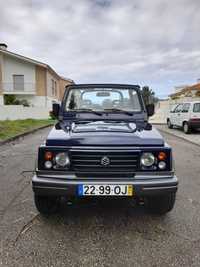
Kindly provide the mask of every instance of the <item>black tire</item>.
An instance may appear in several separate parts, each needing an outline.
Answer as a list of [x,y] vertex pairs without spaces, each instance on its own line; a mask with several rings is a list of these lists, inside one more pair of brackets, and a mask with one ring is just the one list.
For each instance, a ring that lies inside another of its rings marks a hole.
[[152,213],[161,215],[166,213],[172,210],[174,206],[176,197],[176,193],[171,193],[167,194],[158,196],[147,197],[145,203],[145,205],[148,211]]
[[188,123],[186,122],[184,122],[183,125],[183,130],[185,134],[190,134],[191,133],[191,129]]
[[38,195],[34,195],[34,197],[35,205],[37,209],[41,214],[46,215],[50,215],[56,213],[58,211],[60,204],[59,198],[58,197],[46,196]]
[[172,126],[171,122],[169,118],[167,121],[168,128],[171,129],[173,128],[173,124]]

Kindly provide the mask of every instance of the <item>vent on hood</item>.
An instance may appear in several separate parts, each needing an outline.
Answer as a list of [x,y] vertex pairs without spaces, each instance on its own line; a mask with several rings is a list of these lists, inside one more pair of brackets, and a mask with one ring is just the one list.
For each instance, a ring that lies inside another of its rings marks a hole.
[[117,122],[113,122],[95,121],[97,122],[80,123],[76,123],[73,127],[72,131],[76,133],[87,132],[109,132],[134,132],[136,129],[136,125],[135,123]]

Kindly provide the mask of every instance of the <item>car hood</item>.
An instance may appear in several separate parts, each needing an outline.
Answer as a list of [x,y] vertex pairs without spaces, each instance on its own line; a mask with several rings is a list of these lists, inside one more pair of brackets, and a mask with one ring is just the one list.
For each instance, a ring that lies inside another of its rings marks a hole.
[[46,146],[65,146],[69,147],[74,146],[164,146],[164,141],[162,137],[156,129],[152,127],[152,130],[139,129],[135,123],[123,122],[122,123],[116,122],[90,122],[92,123],[80,124],[74,124],[69,128],[65,126],[61,125],[61,127],[53,127],[48,136],[46,142]]

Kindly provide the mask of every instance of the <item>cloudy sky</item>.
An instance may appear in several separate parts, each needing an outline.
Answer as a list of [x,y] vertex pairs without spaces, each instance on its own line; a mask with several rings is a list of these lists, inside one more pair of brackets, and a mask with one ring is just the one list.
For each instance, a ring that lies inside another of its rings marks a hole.
[[194,83],[200,76],[200,0],[194,0],[89,0],[6,0],[0,0],[0,42],[6,42],[9,50],[47,63],[53,67],[59,74],[71,78],[77,83],[94,82],[132,83],[133,84],[148,85],[154,89],[158,95],[163,96],[174,90],[173,86]]

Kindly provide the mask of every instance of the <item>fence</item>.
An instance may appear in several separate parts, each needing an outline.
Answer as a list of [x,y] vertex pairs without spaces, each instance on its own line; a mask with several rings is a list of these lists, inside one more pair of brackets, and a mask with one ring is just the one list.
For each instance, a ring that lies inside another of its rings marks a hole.
[[26,119],[30,118],[35,119],[48,119],[49,117],[49,108],[41,107],[25,107],[21,105],[2,105],[4,106],[0,106],[0,120],[5,120],[10,119],[8,120]]

